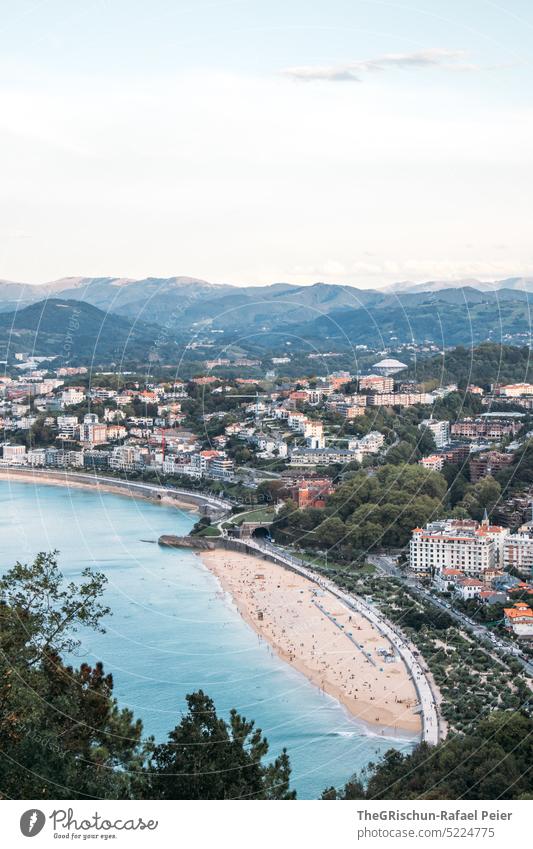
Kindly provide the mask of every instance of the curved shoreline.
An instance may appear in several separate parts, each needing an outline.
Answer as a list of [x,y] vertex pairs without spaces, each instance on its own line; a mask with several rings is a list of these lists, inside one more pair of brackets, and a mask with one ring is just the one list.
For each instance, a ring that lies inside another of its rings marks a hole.
[[[372,730],[382,729],[381,737],[387,730],[400,735],[417,736],[430,742],[438,742],[439,735],[435,725],[428,729],[424,709],[421,717],[411,715],[408,719],[401,720],[383,705],[380,718],[364,716],[364,712],[375,707],[357,697],[359,704],[354,705],[354,695],[348,696],[338,684],[326,679],[324,673],[317,675],[317,670],[310,668],[304,657],[297,657],[294,651],[288,653],[285,647],[266,633],[257,623],[244,603],[238,587],[231,586],[213,563],[209,562],[211,557],[229,555],[229,551],[215,546],[215,550],[208,552],[198,552],[203,562],[219,579],[224,589],[231,597],[248,625],[272,646],[280,658],[303,674],[313,683],[344,706],[354,718],[366,725]],[[62,471],[55,472],[24,469],[0,468],[0,480],[47,485],[89,489],[142,499],[187,510],[199,510],[201,503],[220,508],[224,503],[222,499],[214,499],[204,495],[102,476]],[[309,570],[284,561],[279,552],[265,552],[258,546],[242,546],[249,551],[243,556],[264,564],[259,558],[266,558],[276,563],[277,568],[289,575],[297,573],[312,585],[317,583],[317,576],[308,574]],[[415,676],[406,659],[404,647],[398,647],[402,663],[410,674],[416,694],[421,697],[420,686],[421,668]],[[335,586],[335,592],[328,586],[329,582],[322,579],[319,584],[339,601],[346,603],[349,598]],[[348,603],[347,610],[362,616],[375,626],[375,611],[369,618],[367,611]],[[381,637],[386,639],[391,636],[378,626]],[[424,725],[420,734],[421,720]]]
[[16,469],[12,467],[0,468],[0,480],[38,485],[53,485],[71,488],[83,488],[127,496],[190,511],[195,510],[199,513],[202,507],[221,514],[231,506],[228,502],[198,493],[118,478],[107,477],[103,475],[87,473],[78,473],[65,470],[61,471],[30,469]]
[[417,710],[417,691],[402,662],[386,663],[379,653],[386,641],[378,629],[358,613],[350,610],[331,594],[321,591],[307,578],[272,562],[268,563],[248,553],[216,548],[210,551],[197,551],[199,558],[219,580],[223,589],[233,601],[244,620],[260,637],[266,641],[283,661],[302,674],[315,686],[342,705],[370,734],[411,741],[421,738],[422,722]]

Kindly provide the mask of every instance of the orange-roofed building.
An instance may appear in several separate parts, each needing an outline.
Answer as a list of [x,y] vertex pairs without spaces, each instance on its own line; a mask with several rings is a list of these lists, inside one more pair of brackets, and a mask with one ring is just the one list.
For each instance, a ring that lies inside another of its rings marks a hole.
[[533,610],[524,602],[517,602],[510,608],[504,608],[505,627],[520,637],[533,638]]

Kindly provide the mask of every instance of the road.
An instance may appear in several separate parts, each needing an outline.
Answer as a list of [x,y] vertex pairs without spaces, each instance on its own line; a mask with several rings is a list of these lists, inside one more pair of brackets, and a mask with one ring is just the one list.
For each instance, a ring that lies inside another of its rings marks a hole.
[[437,703],[428,675],[428,669],[423,667],[417,656],[414,648],[393,624],[388,622],[377,610],[359,598],[343,591],[333,582],[317,573],[306,565],[305,561],[294,558],[284,550],[271,544],[260,543],[255,540],[246,540],[248,547],[254,548],[259,552],[267,553],[275,558],[277,562],[290,568],[313,582],[336,597],[348,607],[364,616],[392,643],[409,671],[418,695],[422,720],[422,740],[433,745],[437,744],[441,738],[441,733]]
[[37,483],[39,477],[56,479],[63,484],[68,484],[69,481],[97,486],[99,484],[115,487],[131,491],[137,491],[148,494],[152,493],[157,495],[175,497],[181,496],[194,500],[215,510],[229,512],[233,506],[230,501],[201,491],[182,488],[171,487],[133,481],[123,478],[90,473],[73,472],[69,470],[45,469],[40,470],[31,467],[11,466],[4,465],[0,470],[16,476],[31,476]]
[[525,657],[516,654],[517,648],[513,642],[491,632],[483,625],[472,619],[464,613],[453,607],[449,602],[442,600],[422,587],[413,576],[407,576],[396,565],[395,558],[382,554],[380,555],[368,555],[367,560],[386,576],[397,578],[402,581],[414,595],[418,596],[447,614],[476,638],[487,648],[498,656],[511,654],[523,667],[529,675],[533,677],[533,663]]

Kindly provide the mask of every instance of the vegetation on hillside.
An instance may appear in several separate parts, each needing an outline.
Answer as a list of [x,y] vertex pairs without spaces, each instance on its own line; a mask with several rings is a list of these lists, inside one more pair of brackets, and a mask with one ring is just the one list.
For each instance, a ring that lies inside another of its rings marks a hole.
[[482,720],[470,733],[454,734],[433,748],[422,742],[410,755],[394,750],[388,751],[380,763],[369,767],[361,776],[355,776],[341,791],[329,787],[323,794],[323,799],[413,799],[438,800],[533,799],[532,773],[533,755],[533,719],[519,712],[509,713],[497,712]]
[[213,702],[201,691],[187,696],[188,709],[165,743],[156,746],[153,739],[143,739],[142,724],[129,709],[119,707],[113,695],[113,680],[100,663],[75,668],[65,663],[60,655],[73,652],[79,644],[76,635],[80,628],[100,628],[110,610],[101,602],[106,580],[102,574],[84,570],[80,584],[64,585],[55,554],[39,554],[32,565],[16,564],[0,581],[0,797],[28,799],[46,798],[67,799],[100,798],[112,799],[149,798],[177,799],[254,798],[294,798],[289,786],[290,763],[284,750],[272,763],[264,763],[269,747],[260,730],[233,709],[228,722],[217,716]]
[[297,544],[306,548],[326,549],[341,560],[351,561],[359,552],[382,546],[396,547],[406,545],[413,527],[423,524],[442,515],[446,501],[446,480],[442,475],[419,466],[404,463],[397,465],[383,465],[372,476],[363,471],[356,472],[329,497],[326,510],[308,509],[298,510],[290,500],[279,513],[274,526],[274,533],[277,540],[283,543]]
[[454,382],[464,390],[470,383],[488,388],[495,383],[529,382],[531,378],[531,352],[529,347],[519,347],[488,342],[484,343],[468,348],[461,345],[440,355],[425,359],[421,358],[409,368],[409,377],[422,381],[436,379],[443,384]]

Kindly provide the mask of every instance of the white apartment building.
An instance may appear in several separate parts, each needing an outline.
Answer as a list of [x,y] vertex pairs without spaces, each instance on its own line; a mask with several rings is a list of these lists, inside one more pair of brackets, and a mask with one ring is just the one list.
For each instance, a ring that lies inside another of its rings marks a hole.
[[298,431],[303,433],[305,428],[306,422],[308,421],[306,416],[302,413],[298,411],[291,411],[288,416],[287,423],[290,429],[293,430]]
[[390,393],[370,394],[368,397],[368,406],[410,406],[418,404],[429,405],[434,403],[435,398],[431,393],[417,392],[401,392],[395,393]]
[[419,426],[420,429],[428,429],[432,434],[437,448],[442,448],[449,444],[450,440],[450,426],[448,421],[436,421],[432,419],[425,419]]
[[72,437],[76,436],[79,427],[78,416],[57,416],[57,426],[60,434]]
[[223,455],[220,455],[211,459],[208,465],[208,471],[209,477],[221,480],[228,480],[232,478],[234,473],[234,464],[232,460]]
[[520,397],[533,395],[533,385],[526,383],[519,383],[515,384],[500,386],[496,393],[504,397]]
[[63,404],[67,406],[71,405],[75,405],[83,403],[85,396],[85,391],[78,387],[70,387],[62,391],[61,396],[61,400]]
[[6,464],[14,464],[21,465],[26,463],[26,447],[23,445],[15,445],[3,444],[3,459]]
[[354,461],[360,459],[360,453],[343,449],[332,448],[314,449],[308,449],[298,448],[292,451],[290,458],[290,465],[295,466],[309,466],[337,464],[346,464]]
[[383,434],[377,431],[372,431],[361,438],[355,438],[348,441],[348,450],[359,451],[365,454],[373,454],[378,452],[384,444],[385,438]]
[[493,536],[486,532],[486,528],[480,528],[477,522],[465,520],[451,520],[429,523],[425,529],[417,528],[413,530],[409,548],[409,568],[419,574],[435,574],[449,568],[461,570],[466,577],[478,577],[487,569],[494,567],[497,561],[496,550]]
[[435,471],[441,471],[444,465],[445,459],[444,455],[433,454],[423,458],[418,463],[425,468]]
[[133,446],[120,446],[114,448],[109,459],[109,467],[115,470],[130,471],[134,471],[142,468],[144,464],[139,449]]
[[44,467],[46,463],[46,450],[43,448],[37,448],[35,449],[30,449],[27,453],[26,457],[27,461],[27,464],[33,467]]
[[513,568],[519,571],[525,578],[532,574],[533,566],[533,537],[525,533],[517,533],[508,536],[505,541],[503,551],[503,564],[506,569]]

